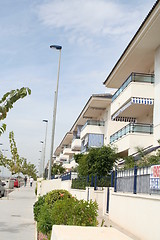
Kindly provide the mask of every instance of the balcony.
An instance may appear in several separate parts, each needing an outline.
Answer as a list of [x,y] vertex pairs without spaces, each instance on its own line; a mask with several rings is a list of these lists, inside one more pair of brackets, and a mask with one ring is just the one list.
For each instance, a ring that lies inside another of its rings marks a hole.
[[63,152],[64,155],[69,155],[70,156],[74,154],[74,151],[71,150],[71,146],[67,147],[64,147]]
[[132,73],[127,79],[115,93],[112,98],[112,102],[118,97],[131,82],[139,82],[150,83],[154,83],[154,75],[152,74],[144,74],[136,73]]
[[81,132],[80,138],[83,139],[86,135],[91,133],[94,134],[104,134],[105,122],[103,121],[98,121],[88,120],[84,126],[82,127]]
[[81,142],[80,138],[76,138],[74,139],[73,140],[71,146],[71,150],[73,151],[77,151],[81,150]]
[[120,138],[129,133],[138,133],[153,134],[153,124],[145,124],[135,123],[131,123],[127,125],[123,128],[118,131],[114,134],[110,136],[110,143],[112,143],[116,141]]
[[118,148],[118,152],[122,152],[128,150],[130,151],[129,154],[133,154],[135,151],[135,147],[146,147],[152,144],[153,140],[153,126],[154,125],[150,124],[131,123],[130,123],[118,131],[114,134],[110,136],[110,144],[115,143]]
[[[152,108],[151,105],[153,105],[154,93],[154,85],[153,87],[154,79],[154,75],[132,73],[129,77],[122,85],[113,96],[112,100],[111,111],[112,120],[114,120],[117,116],[120,117],[124,117],[122,116],[129,117],[138,117],[138,113],[142,114],[142,111],[146,112],[148,108]],[[139,111],[137,111],[137,110],[137,105],[139,109]],[[135,116],[131,115],[132,112]]]
[[103,146],[104,144],[104,135],[102,134],[91,134],[91,133],[87,135],[83,138],[81,146],[81,153],[87,152],[89,149],[90,148],[99,148]]
[[64,155],[62,152],[59,157],[59,160],[63,162],[64,161],[68,161],[69,159],[69,155]]

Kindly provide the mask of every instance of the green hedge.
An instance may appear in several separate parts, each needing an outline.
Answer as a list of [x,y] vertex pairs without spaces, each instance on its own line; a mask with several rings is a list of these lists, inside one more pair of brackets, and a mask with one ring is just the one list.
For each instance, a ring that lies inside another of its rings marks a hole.
[[[76,179],[72,179],[72,183],[71,188],[76,189],[83,189],[85,190],[87,186],[91,187],[95,187],[95,176],[94,176],[92,181],[92,176],[88,176],[90,177],[81,177]],[[96,187],[110,187],[111,185],[111,176],[109,175],[110,176],[98,177],[97,176]]]

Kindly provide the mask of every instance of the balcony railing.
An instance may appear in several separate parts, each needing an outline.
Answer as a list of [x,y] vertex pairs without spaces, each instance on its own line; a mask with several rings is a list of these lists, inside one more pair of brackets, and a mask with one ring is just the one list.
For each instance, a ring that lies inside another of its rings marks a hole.
[[82,127],[81,131],[88,125],[101,126],[105,126],[105,122],[103,121],[89,120],[87,120],[87,121],[83,127]]
[[114,134],[110,136],[110,143],[112,143],[117,140],[121,138],[123,136],[129,133],[143,133],[152,134],[153,132],[153,124],[145,124],[135,123],[131,123],[127,125],[118,131]]
[[115,93],[112,98],[112,102],[119,96],[121,92],[123,92],[125,88],[129,85],[130,82],[141,82],[150,83],[154,83],[154,74],[146,74],[136,73],[132,73],[127,79]]

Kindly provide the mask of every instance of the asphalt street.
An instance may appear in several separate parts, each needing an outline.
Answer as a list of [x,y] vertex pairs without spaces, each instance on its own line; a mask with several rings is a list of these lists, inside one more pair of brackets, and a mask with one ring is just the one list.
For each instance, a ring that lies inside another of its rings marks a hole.
[[36,199],[35,192],[34,193],[35,188],[35,184],[31,187],[30,188],[29,183],[26,187],[22,186],[21,188],[17,189],[16,189],[12,192],[6,197],[0,199],[0,240],[4,239],[9,240],[34,240],[35,232],[35,224],[33,216],[33,205]]

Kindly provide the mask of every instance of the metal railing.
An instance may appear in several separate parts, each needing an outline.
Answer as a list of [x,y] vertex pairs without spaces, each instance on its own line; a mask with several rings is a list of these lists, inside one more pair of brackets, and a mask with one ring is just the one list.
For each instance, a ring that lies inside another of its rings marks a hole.
[[121,92],[123,92],[125,88],[129,85],[130,82],[141,82],[150,83],[154,83],[154,74],[148,74],[136,73],[132,73],[127,79],[115,93],[112,98],[112,102],[119,96]]
[[148,124],[134,123],[130,123],[112,135],[110,137],[110,143],[112,143],[117,140],[121,138],[123,136],[129,133],[142,133],[153,134],[153,124]]
[[112,180],[111,179],[111,175],[105,176],[100,176],[94,175],[96,176],[90,175],[91,176],[87,175],[89,176],[74,178],[76,179],[72,179],[72,184],[71,188],[74,189],[86,189],[86,187],[94,187],[94,190],[103,190],[104,187],[110,187],[112,186],[113,188],[113,185],[111,185]]
[[115,176],[115,184],[114,191],[117,192],[131,192],[135,194],[139,193],[148,194],[156,194],[160,195],[160,189],[155,188],[151,188],[151,166],[141,167],[139,167],[135,166],[134,169],[130,169],[121,171],[116,171]]
[[89,125],[100,126],[105,126],[105,122],[103,121],[89,120],[88,119],[82,128],[81,131],[87,126]]

